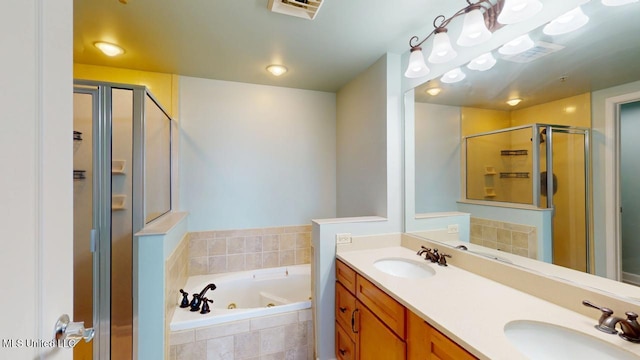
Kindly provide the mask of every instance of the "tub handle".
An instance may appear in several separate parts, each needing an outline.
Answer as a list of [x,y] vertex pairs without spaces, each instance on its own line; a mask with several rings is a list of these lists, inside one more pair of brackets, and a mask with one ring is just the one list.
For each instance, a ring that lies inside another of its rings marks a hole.
[[347,309],[346,307],[339,307],[340,312],[345,313]]
[[352,332],[354,333],[358,333],[358,330],[355,329],[355,314],[360,310],[356,308],[356,309],[353,310],[351,318],[351,322]]

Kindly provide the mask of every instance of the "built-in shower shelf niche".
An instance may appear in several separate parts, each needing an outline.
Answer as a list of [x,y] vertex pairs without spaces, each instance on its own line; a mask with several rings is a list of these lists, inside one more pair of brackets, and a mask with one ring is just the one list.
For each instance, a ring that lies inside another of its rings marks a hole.
[[124,174],[125,172],[126,160],[112,160],[112,171],[111,169],[112,174]]
[[497,173],[495,167],[491,166],[485,166],[485,175],[496,175]]
[[500,178],[528,178],[530,177],[530,173],[528,172],[501,172],[500,174]]
[[500,151],[502,156],[524,156],[528,155],[528,150],[524,149],[519,149],[521,150],[502,150]]
[[111,207],[112,211],[126,210],[126,198],[127,196],[123,194],[118,194],[116,195],[112,195],[112,202]]
[[484,190],[484,197],[492,198],[497,196],[497,195],[494,188],[492,187],[485,187]]

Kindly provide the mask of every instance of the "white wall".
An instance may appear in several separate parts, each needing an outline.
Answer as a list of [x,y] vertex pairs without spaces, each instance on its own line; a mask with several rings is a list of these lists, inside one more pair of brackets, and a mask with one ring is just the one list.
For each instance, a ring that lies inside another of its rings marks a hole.
[[460,165],[460,107],[421,103],[415,103],[415,213],[442,212],[457,211],[457,202],[460,198],[460,185],[459,180],[461,176]]
[[180,209],[190,213],[189,231],[248,228],[309,224],[312,218],[336,217],[336,103],[335,94],[322,92],[185,77],[180,77]]
[[386,217],[387,213],[387,93],[386,89],[387,77],[387,57],[383,57],[368,69],[338,91],[337,100],[337,217],[343,217],[375,215]]

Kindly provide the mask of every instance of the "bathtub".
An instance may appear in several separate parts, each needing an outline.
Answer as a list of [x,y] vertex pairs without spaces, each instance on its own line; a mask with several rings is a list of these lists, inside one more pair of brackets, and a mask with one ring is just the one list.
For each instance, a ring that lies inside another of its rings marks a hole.
[[[169,327],[171,331],[185,330],[262,316],[306,309],[311,307],[310,264],[290,266],[211,275],[201,275],[189,277],[183,289],[190,294],[199,293],[208,283],[214,283],[217,287],[214,291],[209,290],[204,296],[214,301],[210,306],[211,313],[205,314],[189,311],[189,308],[181,308],[177,305]],[[177,294],[176,299],[182,298]]]

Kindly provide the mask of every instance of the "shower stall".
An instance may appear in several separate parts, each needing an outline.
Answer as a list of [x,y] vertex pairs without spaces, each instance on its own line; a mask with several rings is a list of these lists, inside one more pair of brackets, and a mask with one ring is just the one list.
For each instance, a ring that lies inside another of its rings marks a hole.
[[74,175],[74,319],[83,319],[86,327],[93,327],[97,333],[92,343],[79,343],[74,349],[74,359],[131,359],[136,345],[134,335],[136,331],[133,291],[135,284],[134,265],[138,255],[134,253],[133,242],[134,234],[150,222],[171,210],[171,138],[172,120],[145,87],[141,86],[85,81],[74,81]]
[[500,205],[509,203],[513,206],[553,210],[552,231],[552,258],[554,264],[586,272],[593,272],[592,266],[589,215],[589,129],[576,127],[545,124],[531,124],[467,136],[463,140],[465,151],[465,174],[464,178],[466,199],[490,202]]

